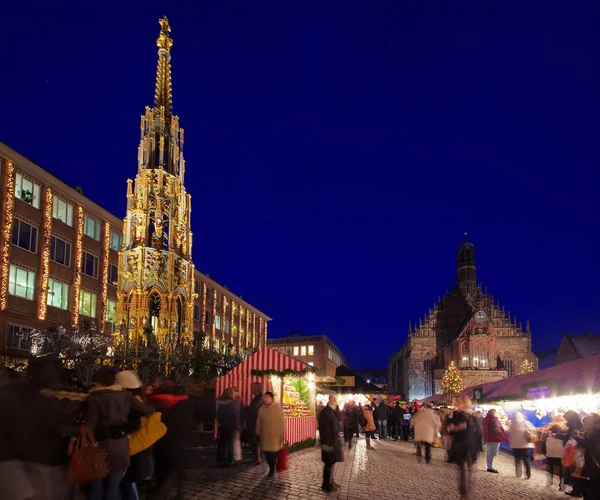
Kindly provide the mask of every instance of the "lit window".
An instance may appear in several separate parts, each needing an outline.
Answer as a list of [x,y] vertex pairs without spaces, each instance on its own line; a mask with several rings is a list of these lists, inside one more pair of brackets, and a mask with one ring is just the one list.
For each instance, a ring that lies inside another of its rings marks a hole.
[[232,328],[232,334],[235,336],[237,336],[237,325],[234,324]]
[[306,356],[307,352],[307,346],[304,346],[304,345],[300,347],[300,355],[302,356]]
[[13,223],[12,236],[12,244],[19,247],[34,253],[37,251],[37,243],[38,231],[37,227],[31,225],[19,219],[15,219]]
[[224,327],[225,333],[230,333],[230,320],[226,319],[225,319],[224,323]]
[[110,264],[109,267],[109,277],[108,284],[115,286],[118,284],[118,268],[116,265]]
[[219,330],[221,329],[221,317],[220,315],[216,315],[215,318],[215,328]]
[[11,349],[18,349],[20,350],[29,351],[31,347],[31,335],[34,331],[33,328],[12,324],[8,324],[7,327],[6,346]]
[[70,226],[73,226],[73,205],[55,196],[53,199],[53,218],[57,219]]
[[38,209],[40,208],[40,185],[24,177],[21,173],[17,172],[16,176],[15,197],[25,202]]
[[218,339],[214,339],[213,343],[214,347],[214,349],[216,352],[220,352],[220,340]]
[[47,305],[64,310],[68,309],[68,303],[69,285],[65,283],[51,279],[49,279],[48,286]]
[[310,356],[314,355],[314,345],[309,345],[308,348],[308,355]]
[[292,348],[293,347],[289,346],[287,347],[286,348],[286,355],[291,356],[292,356]]
[[312,367],[313,365],[314,367],[314,363],[312,362],[308,362],[307,364]]
[[116,232],[112,230],[110,232],[110,248],[116,251],[120,251],[121,250],[122,242],[122,234]]
[[293,356],[299,356],[299,346],[294,346],[293,349]]
[[86,214],[85,213],[84,222],[84,233],[88,236],[98,241],[100,240],[100,228],[101,226],[100,221]]
[[50,259],[55,262],[67,267],[70,267],[71,244],[59,238],[52,236],[51,241]]
[[97,295],[88,291],[82,290],[80,291],[79,312],[80,314],[89,317],[95,317],[96,313]]
[[210,341],[208,336],[206,334],[203,338],[202,344],[203,348],[208,349],[210,344]]
[[200,319],[200,307],[196,305],[194,305],[193,312],[193,319],[197,321],[201,320]]
[[106,321],[109,323],[114,323],[115,321],[116,301],[109,299],[107,300],[106,315]]
[[95,278],[99,277],[98,276],[98,265],[99,261],[98,257],[92,254],[88,253],[84,251],[82,261],[82,272],[88,276]]
[[485,346],[480,344],[475,347],[473,355],[473,368],[488,368],[488,354],[487,350]]
[[11,264],[9,275],[9,294],[30,300],[34,300],[35,284],[35,272],[23,269]]

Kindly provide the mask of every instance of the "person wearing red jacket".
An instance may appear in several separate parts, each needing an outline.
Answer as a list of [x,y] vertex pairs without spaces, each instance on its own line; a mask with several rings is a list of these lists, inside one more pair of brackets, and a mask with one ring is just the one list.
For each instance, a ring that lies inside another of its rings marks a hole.
[[483,421],[483,430],[484,440],[486,444],[486,450],[487,472],[498,473],[498,470],[493,467],[493,461],[499,451],[500,443],[509,441],[508,436],[503,427],[499,419],[497,418],[495,409],[490,409]]

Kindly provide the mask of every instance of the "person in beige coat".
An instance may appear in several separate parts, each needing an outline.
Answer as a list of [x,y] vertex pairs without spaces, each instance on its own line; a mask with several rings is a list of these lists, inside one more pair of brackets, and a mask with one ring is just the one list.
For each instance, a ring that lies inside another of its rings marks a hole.
[[415,440],[421,447],[425,448],[425,459],[428,464],[431,460],[431,448],[437,434],[442,429],[442,423],[440,418],[430,407],[426,407],[414,414],[411,420],[411,425],[414,429],[415,435]]
[[263,396],[263,406],[259,409],[256,427],[256,435],[260,437],[260,449],[265,455],[269,468],[268,476],[274,476],[278,452],[282,449],[284,440],[284,413],[282,407],[274,401],[274,396],[272,392],[266,392]]

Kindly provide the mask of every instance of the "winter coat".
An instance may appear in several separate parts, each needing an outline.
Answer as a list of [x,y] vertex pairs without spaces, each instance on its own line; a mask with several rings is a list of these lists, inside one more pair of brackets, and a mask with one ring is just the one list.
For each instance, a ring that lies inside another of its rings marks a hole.
[[600,429],[595,429],[585,434],[585,438],[576,438],[577,442],[585,450],[584,461],[585,459],[582,475],[596,481],[600,480]]
[[451,453],[452,458],[459,464],[468,463],[473,464],[476,460],[481,440],[479,426],[476,419],[464,412],[460,411],[455,411],[450,422],[454,426],[454,430],[450,431],[452,436]]
[[344,429],[350,433],[354,433],[358,432],[358,415],[359,409],[355,406],[351,406],[353,407],[346,406],[343,411],[344,419],[343,418],[344,425]]
[[375,410],[375,418],[379,421],[387,421],[389,413],[389,410],[387,406],[382,402],[380,402],[380,403]]
[[186,466],[186,455],[185,450],[189,443],[193,432],[197,430],[198,424],[201,419],[200,399],[184,394],[178,394],[158,393],[147,397],[148,401],[156,410],[161,412],[161,419],[167,428],[167,432],[154,446],[154,452],[164,460],[169,461],[169,467],[173,470],[183,470]]
[[132,409],[143,415],[149,415],[154,413],[154,409],[138,400],[129,392],[117,385],[103,387],[93,390],[87,397],[87,407],[86,424],[97,436],[104,436],[99,441],[99,445],[107,451],[110,471],[125,471],[130,464],[129,447],[129,442],[124,430],[128,423],[128,416]]
[[497,443],[506,442],[509,440],[508,436],[503,428],[501,423],[499,419],[494,415],[488,413],[483,420],[483,425],[482,425],[484,440],[487,443]]
[[321,412],[319,416],[319,426],[322,455],[322,461],[327,464],[332,464],[343,461],[342,443],[339,436],[340,428],[340,422],[334,409],[327,405]]
[[277,452],[283,447],[285,429],[284,422],[284,413],[280,404],[273,402],[269,405],[262,405],[258,411],[257,422],[255,428],[256,435],[260,437],[260,445],[261,451],[270,452]]
[[247,438],[256,436],[255,432],[257,423],[258,415],[260,409],[263,405],[263,398],[262,394],[257,394],[253,399],[247,409],[245,422],[246,426],[246,434]]
[[402,424],[403,422],[404,413],[402,407],[398,405],[392,409],[392,416],[397,424]]
[[432,409],[425,409],[416,413],[411,420],[411,425],[414,429],[415,433],[415,441],[420,442],[433,443],[438,433],[441,429],[442,425],[440,418]]
[[370,410],[368,406],[363,409],[363,415],[365,419],[366,423],[365,428],[365,432],[374,431],[376,428],[374,420],[373,411]]
[[239,416],[240,418],[240,404],[235,400],[225,398],[227,399],[219,399],[217,407],[217,421],[220,436],[228,438],[234,435],[240,428]]
[[521,449],[532,448],[535,446],[529,440],[528,431],[534,430],[534,426],[529,422],[525,420],[517,421],[519,420],[514,419],[511,423],[509,430],[511,449]]

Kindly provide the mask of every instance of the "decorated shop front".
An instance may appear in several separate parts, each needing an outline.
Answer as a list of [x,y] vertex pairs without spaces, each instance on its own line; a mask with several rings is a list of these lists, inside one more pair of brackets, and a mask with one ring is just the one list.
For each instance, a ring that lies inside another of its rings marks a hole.
[[300,361],[269,348],[264,348],[249,357],[225,375],[218,377],[216,387],[217,398],[229,387],[237,387],[240,391],[241,405],[248,406],[252,399],[251,387],[252,383],[260,383],[265,391],[271,391],[275,394],[276,400],[282,404],[285,416],[285,443],[290,446],[303,441],[316,438],[315,397],[315,375],[312,367]]

